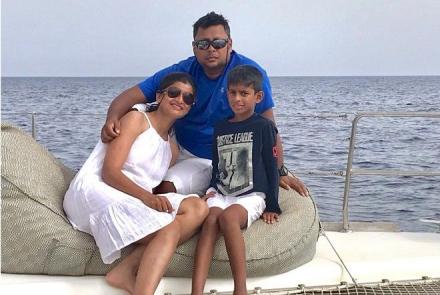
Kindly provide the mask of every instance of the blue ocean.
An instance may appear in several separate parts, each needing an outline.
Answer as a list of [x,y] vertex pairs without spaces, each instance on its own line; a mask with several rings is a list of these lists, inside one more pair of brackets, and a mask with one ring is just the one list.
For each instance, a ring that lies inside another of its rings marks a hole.
[[[440,76],[416,76],[412,77],[270,77],[276,106],[275,111],[278,128],[283,140],[286,165],[307,184],[317,203],[320,216],[323,221],[341,222],[345,174],[352,120],[358,112],[440,112]],[[105,120],[106,111],[112,99],[124,90],[140,82],[143,78],[129,77],[96,77],[74,78],[68,77],[14,78],[2,77],[1,120],[13,123],[32,134],[31,113],[35,113],[36,139],[66,165],[76,170],[80,168],[99,139],[101,128]],[[402,231],[419,231],[434,232],[440,230],[438,225],[422,222],[421,219],[440,219],[440,176],[375,176],[353,175],[348,209],[350,221],[387,221],[396,223]],[[440,171],[440,118],[385,118],[376,117],[360,119],[353,162],[353,169],[385,169],[427,171]]]

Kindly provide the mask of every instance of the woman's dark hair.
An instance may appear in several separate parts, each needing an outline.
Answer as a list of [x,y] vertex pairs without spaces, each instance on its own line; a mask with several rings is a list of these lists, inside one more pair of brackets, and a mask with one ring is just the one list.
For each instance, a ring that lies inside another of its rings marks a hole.
[[[163,77],[159,85],[159,90],[158,88],[157,92],[160,93],[168,87],[176,82],[182,82],[182,83],[191,85],[194,97],[196,96],[196,87],[194,82],[192,78],[188,73],[182,72],[173,72]],[[148,112],[152,112],[157,110],[160,104],[156,101],[150,103],[146,103],[146,111]]]
[[193,36],[194,40],[199,28],[201,28],[205,29],[209,27],[218,25],[222,25],[229,38],[230,38],[230,28],[227,20],[221,15],[214,12],[210,12],[196,21],[193,26]]
[[195,95],[196,97],[196,87],[191,76],[187,73],[183,72],[174,72],[165,76],[160,82],[158,92],[160,92],[164,90],[171,85],[177,82],[181,82],[182,83],[191,85],[194,97]]

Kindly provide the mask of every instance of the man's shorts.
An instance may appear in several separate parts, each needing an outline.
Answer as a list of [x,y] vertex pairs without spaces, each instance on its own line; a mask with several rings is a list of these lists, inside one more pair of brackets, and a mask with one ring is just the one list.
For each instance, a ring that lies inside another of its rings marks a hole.
[[[266,207],[265,198],[265,194],[260,192],[254,192],[244,195],[236,197],[225,196],[217,192],[216,191],[215,195],[207,199],[207,204],[209,208],[213,207],[217,207],[223,209],[223,210],[232,205],[237,204],[245,208],[248,214],[247,221],[247,227],[248,227],[259,218],[263,213]],[[211,192],[211,189],[207,190]]]
[[207,159],[197,157],[193,155],[185,149],[181,149],[180,152],[179,157],[175,165],[169,168],[165,177],[164,176],[164,181],[174,182],[173,183],[176,189],[177,193],[186,195],[189,194],[193,194],[204,195],[210,183],[212,171],[212,161]]

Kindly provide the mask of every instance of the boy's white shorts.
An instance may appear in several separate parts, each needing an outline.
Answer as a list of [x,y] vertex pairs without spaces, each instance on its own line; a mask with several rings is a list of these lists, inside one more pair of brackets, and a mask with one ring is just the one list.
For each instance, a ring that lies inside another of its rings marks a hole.
[[185,149],[181,148],[178,160],[177,160],[176,164],[169,168],[163,180],[173,182],[176,189],[177,193],[186,195],[189,194],[193,194],[204,195],[210,183],[212,171],[212,161],[207,159],[196,157]]
[[[238,204],[245,208],[248,214],[247,223],[247,227],[260,218],[266,207],[265,198],[265,194],[260,192],[254,192],[244,195],[236,197],[225,196],[215,191],[215,195],[211,197],[207,200],[207,204],[209,208],[214,207],[218,207],[224,210],[228,207],[234,204]],[[208,192],[212,190],[209,188]]]

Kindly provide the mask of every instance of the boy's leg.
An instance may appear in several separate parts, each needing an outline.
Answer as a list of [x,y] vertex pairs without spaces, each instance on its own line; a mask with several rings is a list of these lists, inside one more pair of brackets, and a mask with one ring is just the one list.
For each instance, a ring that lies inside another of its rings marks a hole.
[[241,232],[241,228],[246,228],[248,220],[248,213],[246,209],[240,205],[234,204],[224,210],[218,221],[221,232],[223,234],[229,259],[234,280],[234,295],[243,294],[247,294],[246,279],[246,264],[245,245],[243,236]]
[[208,217],[206,218],[201,231],[195,252],[195,258],[193,271],[192,284],[192,295],[198,295],[202,294],[204,290],[204,286],[207,278],[212,258],[216,240],[218,239],[219,232],[218,221],[218,217],[223,213],[223,209],[216,207],[212,207],[209,211]]

